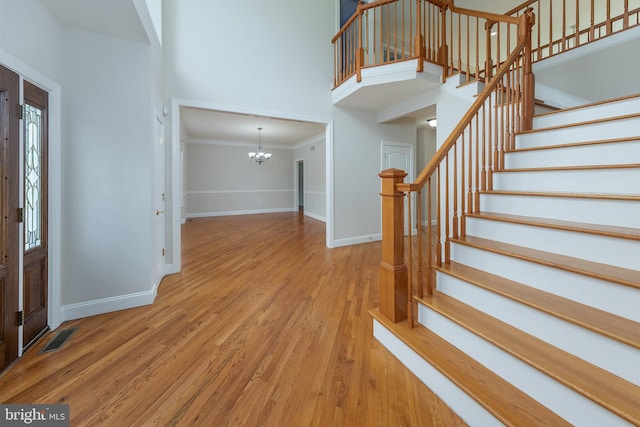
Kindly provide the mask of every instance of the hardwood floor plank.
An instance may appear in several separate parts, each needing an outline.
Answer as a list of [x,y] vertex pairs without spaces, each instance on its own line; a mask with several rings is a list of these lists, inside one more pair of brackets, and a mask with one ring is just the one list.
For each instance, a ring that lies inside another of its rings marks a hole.
[[13,366],[0,376],[0,403],[70,403],[72,426],[116,425],[233,426],[465,426],[463,422],[373,338],[369,309],[377,305],[377,275],[380,252],[379,242],[327,250],[324,223],[293,213],[193,219],[182,227],[182,272],[163,279],[153,305],[67,322],[61,328],[78,327],[77,331],[61,351],[44,354],[37,353],[50,339],[51,333],[35,345]]

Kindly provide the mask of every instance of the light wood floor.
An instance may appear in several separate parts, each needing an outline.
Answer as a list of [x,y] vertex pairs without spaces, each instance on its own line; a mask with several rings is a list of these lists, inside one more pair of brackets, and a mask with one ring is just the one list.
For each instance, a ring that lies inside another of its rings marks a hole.
[[324,245],[324,223],[293,213],[195,219],[183,226],[183,272],[163,279],[154,305],[67,322],[60,328],[79,328],[62,350],[46,354],[37,354],[53,335],[47,335],[0,377],[0,403],[69,403],[72,426],[98,425],[121,426],[159,425],[250,426],[464,426],[456,416],[372,337],[372,322],[367,310],[377,305],[377,269],[380,258],[379,242],[329,250]]

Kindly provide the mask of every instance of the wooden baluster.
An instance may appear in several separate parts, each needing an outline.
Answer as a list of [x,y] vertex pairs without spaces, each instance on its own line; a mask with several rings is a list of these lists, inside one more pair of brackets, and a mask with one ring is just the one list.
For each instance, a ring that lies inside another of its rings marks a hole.
[[519,30],[519,39],[525,38],[525,45],[523,55],[523,122],[521,128],[524,132],[533,129],[533,119],[535,107],[535,77],[532,70],[532,61],[531,34],[532,28],[535,23],[535,17],[530,7],[520,19]]
[[[445,216],[444,214],[445,222],[445,257],[444,262],[448,265],[450,262],[450,245],[449,241],[450,235],[450,208],[449,195],[450,191],[449,180],[449,153],[445,157]],[[454,148],[455,151],[455,145]]]
[[[473,158],[474,146],[477,147],[477,141],[478,135],[477,131],[478,127],[478,118],[476,115],[475,122],[476,128],[475,139],[473,136],[473,128],[470,124],[469,146],[468,153],[468,180],[467,203],[467,212],[472,213],[475,211],[474,206],[474,200],[475,194],[473,185],[474,181],[474,171],[475,169],[476,185],[476,191],[477,189],[477,162],[474,170]],[[466,236],[466,232],[462,234]],[[476,157],[477,155],[477,148],[476,151]]]
[[606,14],[607,12],[606,27],[606,35],[610,35],[612,32],[611,10],[611,1],[607,0],[607,6],[606,4],[607,9]]
[[486,40],[486,47],[485,70],[485,83],[489,82],[493,75],[492,51],[491,48],[491,34],[493,30],[494,22],[486,20],[485,22]]
[[[541,32],[541,27],[539,24],[537,27],[537,59],[540,60],[542,59],[542,53]],[[537,5],[537,13],[538,17],[541,17],[541,4],[540,0],[538,0]]]
[[427,294],[432,296],[435,282],[435,270],[433,267],[434,260],[433,255],[433,251],[435,243],[433,239],[432,224],[432,214],[433,208],[432,197],[431,176],[427,181],[426,185],[427,187],[427,257]]
[[424,40],[424,36],[422,30],[422,24],[421,17],[422,19],[421,8],[421,0],[416,0],[416,35],[414,45],[414,54],[417,58],[417,72],[424,72],[425,51]]
[[417,276],[418,280],[417,291],[417,296],[422,299],[424,292],[423,260],[422,249],[422,202],[422,190],[416,192],[417,216],[416,214],[417,242]]
[[455,239],[459,237],[458,207],[458,148],[459,146],[457,141],[453,148],[453,201],[452,230],[452,235]]
[[460,175],[459,196],[460,200],[459,231],[459,236],[465,236],[465,228],[464,219],[466,214],[465,180],[467,172],[465,162],[465,152],[466,142],[465,144],[464,130],[461,136],[461,143],[460,150],[461,154],[460,169]]
[[[443,262],[442,257],[443,252],[442,243],[442,233],[441,224],[442,220],[441,209],[442,189],[441,182],[441,166],[437,166],[436,208],[436,242],[437,240],[435,251],[436,249],[436,262],[437,266],[441,267]],[[435,285],[435,280],[431,283]],[[435,275],[435,272],[432,273]]]
[[355,53],[356,53],[356,59],[355,63],[356,69],[356,81],[361,83],[362,79],[362,73],[361,73],[364,61],[364,53],[362,35],[362,3],[359,3],[357,8],[359,16],[357,20],[358,23],[357,46]]
[[461,14],[457,13],[458,19],[458,31],[457,38],[458,42],[457,59],[457,69],[458,73],[462,73],[463,71],[462,62],[462,52],[461,45],[462,41],[461,28]]
[[466,69],[467,81],[471,81],[470,59],[470,17],[468,14],[466,17]]
[[476,81],[480,81],[480,70],[479,47],[479,40],[480,36],[479,31],[479,26],[480,26],[478,17],[476,17],[475,27],[476,31],[475,38],[476,42],[475,51],[475,79]]
[[562,35],[561,42],[562,46],[561,51],[563,51],[567,48],[565,42],[566,44],[566,0],[563,0],[562,5]]
[[623,28],[624,30],[628,29],[629,25],[629,7],[628,0],[624,0],[624,4],[623,23]]
[[580,0],[576,0],[575,11],[576,9],[575,16],[576,14],[575,29],[574,27],[575,35],[575,47],[578,47],[580,44],[580,7],[579,9]]
[[412,237],[413,233],[412,219],[413,215],[412,213],[411,192],[407,192],[406,194],[408,205],[408,211],[407,216],[408,222],[407,226],[408,234],[408,277],[407,281],[408,285],[407,288],[407,312],[408,326],[411,330],[414,327],[413,310],[413,241]]
[[591,24],[589,34],[589,42],[590,42],[594,41],[595,37],[595,9],[594,0],[591,0]]
[[441,39],[441,43],[439,47],[439,63],[442,67],[443,81],[445,81],[449,75],[448,69],[449,65],[448,54],[448,47],[446,41],[447,37],[446,36],[447,33],[446,20],[447,15],[445,6],[440,9],[441,25],[442,32]]
[[[486,111],[487,111],[486,105],[488,101],[482,106],[482,131],[481,154],[481,164],[482,166],[480,174],[480,190],[484,191],[488,189],[487,180],[487,155],[486,157],[487,144],[486,137],[488,128],[487,123]],[[476,209],[477,211],[480,209]]]
[[365,41],[364,52],[366,53],[365,60],[363,65],[368,66],[366,65],[371,65],[371,61],[370,57],[371,51],[371,47],[369,37],[369,30],[370,26],[369,17],[369,11],[368,9],[364,11],[365,26],[364,24],[365,34]]
[[553,0],[550,0],[549,7],[549,33],[548,46],[549,48],[548,57],[550,57],[554,55],[553,50]]
[[380,312],[395,323],[407,318],[407,303],[408,271],[404,256],[404,193],[397,191],[396,186],[402,183],[407,174],[403,171],[396,169],[386,169],[379,174],[382,180],[382,258],[379,268],[379,298]]

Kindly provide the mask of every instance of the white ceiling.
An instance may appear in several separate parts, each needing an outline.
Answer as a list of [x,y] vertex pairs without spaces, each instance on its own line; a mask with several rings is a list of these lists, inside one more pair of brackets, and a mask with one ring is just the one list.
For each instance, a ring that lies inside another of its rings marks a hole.
[[262,127],[261,135],[262,143],[269,146],[291,146],[318,136],[324,136],[325,130],[325,124],[289,120],[260,116],[239,114],[189,107],[181,107],[180,112],[181,121],[190,140],[212,140],[230,142],[249,142],[258,144],[258,127]]
[[48,8],[61,24],[70,27],[82,29],[126,39],[138,42],[149,43],[148,37],[132,0],[40,0],[43,5]]

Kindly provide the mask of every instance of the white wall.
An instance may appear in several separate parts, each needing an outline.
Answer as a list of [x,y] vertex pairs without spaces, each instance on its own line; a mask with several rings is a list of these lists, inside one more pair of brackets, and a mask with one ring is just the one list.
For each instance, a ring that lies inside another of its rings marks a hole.
[[69,305],[151,290],[149,269],[151,264],[151,198],[153,187],[151,181],[152,154],[151,86],[147,83],[150,72],[150,46],[85,31],[66,28],[63,32],[65,86],[63,95],[63,138],[65,145],[63,152],[63,203],[65,207],[63,225],[65,233],[63,269],[64,273],[63,304]]
[[52,166],[54,180],[56,170],[61,175],[60,182],[52,182],[50,205],[61,206],[51,219],[50,231],[58,234],[49,245],[59,245],[60,266],[52,265],[61,300],[52,310],[60,310],[62,320],[153,302],[155,294],[152,253],[152,177],[153,99],[160,99],[159,77],[151,78],[154,73],[150,46],[59,25],[53,16],[37,0],[3,0],[0,4],[0,50],[9,54],[29,72],[35,75],[42,75],[58,83],[61,104],[53,106],[50,112],[52,118],[60,117],[60,125],[50,139],[52,153],[59,152],[60,156]]
[[303,184],[304,214],[322,221],[326,221],[326,144],[324,134],[318,138],[314,138],[296,146],[293,156],[294,162],[303,161]]
[[[334,187],[324,189],[333,200],[328,203],[327,216],[335,218],[330,239],[339,245],[373,240],[380,237],[380,198],[379,194],[380,140],[415,142],[415,125],[378,125],[374,113],[333,107],[331,99],[333,56],[332,38],[335,34],[337,19],[335,2],[302,2],[291,0],[233,2],[194,0],[189,2],[164,1],[166,93],[174,99],[229,106],[228,111],[252,111],[260,114],[333,124],[333,133],[327,143],[327,149],[333,152],[333,161],[325,165],[333,174]],[[217,17],[215,26],[211,24],[212,17]]]
[[190,142],[186,144],[185,159],[185,206],[186,218],[195,217],[293,211],[293,150],[289,148],[262,147],[273,154],[272,159],[260,165],[250,160],[247,153],[256,149],[254,144],[227,142],[194,143]]

